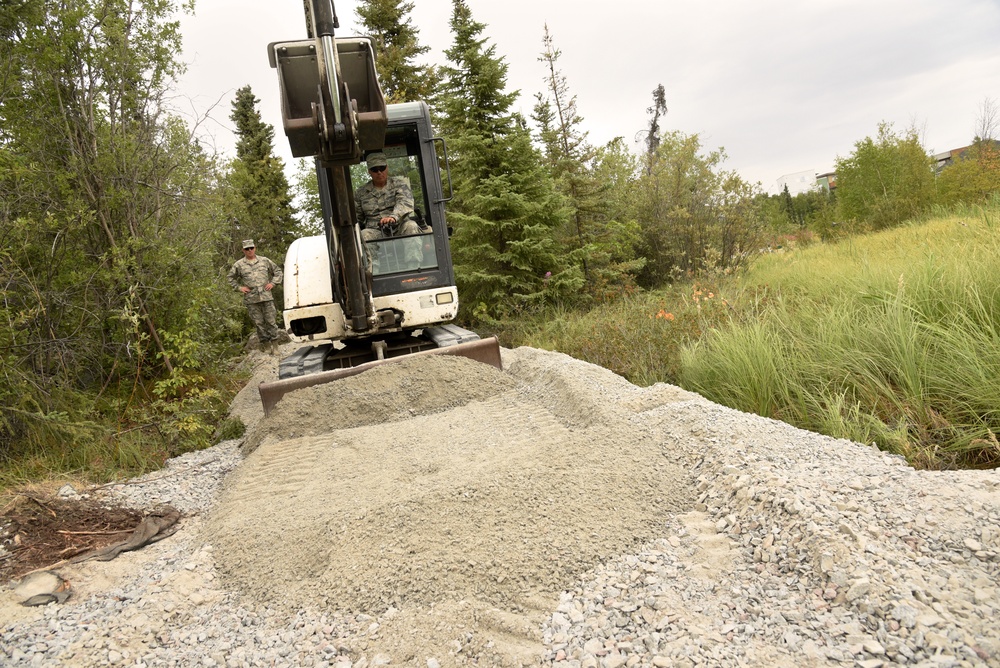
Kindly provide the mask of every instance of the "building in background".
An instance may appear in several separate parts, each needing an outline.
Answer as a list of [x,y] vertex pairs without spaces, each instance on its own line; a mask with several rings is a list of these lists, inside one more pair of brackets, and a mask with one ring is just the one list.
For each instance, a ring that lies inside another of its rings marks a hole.
[[972,146],[964,146],[966,147],[957,148],[933,155],[934,165],[936,173],[940,173],[940,171],[946,167],[963,158],[965,154]]
[[[970,145],[936,154],[933,156],[935,172],[940,174],[941,170],[957,161],[966,159],[970,150],[974,148],[977,144]],[[1000,150],[1000,140],[989,139],[983,141],[983,144],[990,144],[994,150]]]
[[816,175],[815,182],[817,187],[828,193],[833,192],[836,188],[836,173],[832,171]]
[[812,190],[816,187],[817,183],[816,174],[814,170],[808,170],[780,176],[777,180],[777,191],[780,193],[787,186],[789,192],[792,196]]
[[[777,179],[777,192],[781,193],[786,185],[792,196],[812,190],[821,190],[832,194],[836,189],[836,172],[832,171],[818,174],[808,170],[785,175]],[[939,174],[946,167],[958,161],[969,158],[969,151],[974,148],[976,144],[961,147],[932,155],[935,173]],[[1000,151],[1000,140],[990,139],[984,142],[988,142],[995,150]]]

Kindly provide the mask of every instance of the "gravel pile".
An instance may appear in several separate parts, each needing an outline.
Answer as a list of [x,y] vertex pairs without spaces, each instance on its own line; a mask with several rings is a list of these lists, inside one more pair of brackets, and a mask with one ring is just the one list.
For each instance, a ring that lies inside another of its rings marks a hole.
[[546,658],[559,666],[603,666],[642,665],[665,666],[728,665],[771,666],[1000,666],[1000,596],[1000,476],[995,472],[915,472],[901,459],[858,444],[831,439],[698,400],[659,408],[638,418],[637,428],[654,431],[667,451],[683,451],[700,460],[694,467],[699,495],[695,510],[666,523],[664,538],[600,568],[564,596],[545,628]]
[[[528,529],[546,517],[580,528],[518,553],[518,533],[502,533],[495,561],[521,573],[545,573],[544,581],[510,589],[502,572],[493,574],[498,586],[445,590],[451,572],[474,584],[478,566],[457,565],[447,544],[424,546],[443,570],[432,574],[437,587],[376,610],[354,609],[349,588],[325,601],[314,592],[329,570],[312,570],[282,591],[271,581],[264,596],[254,585],[261,563],[239,564],[230,541],[212,532],[238,514],[231,502],[241,497],[240,483],[268,464],[266,449],[285,446],[320,458],[319,436],[276,434],[244,461],[236,440],[173,460],[165,470],[108,490],[110,495],[142,509],[168,502],[184,512],[181,529],[173,537],[105,563],[88,562],[60,572],[72,582],[74,594],[65,604],[23,609],[7,597],[0,601],[0,663],[5,665],[288,666],[544,666],[610,668],[621,666],[925,666],[1000,666],[1000,473],[988,472],[921,473],[870,447],[816,435],[719,406],[671,387],[635,388],[609,372],[555,353],[521,349],[504,351],[505,377],[494,396],[476,379],[483,400],[385,424],[336,430],[329,451],[339,458],[377,442],[373,430],[419,429],[425,444],[470,443],[457,495],[444,494],[432,466],[421,470],[399,447],[388,447],[377,463],[397,484],[396,499],[364,495],[365,487],[330,478],[323,504],[339,496],[355,500],[356,525],[383,541],[393,536],[364,518],[432,518],[436,509],[471,499],[478,514],[491,497],[500,517],[509,512]],[[274,511],[318,503],[303,486],[271,489]],[[541,477],[560,492],[523,503],[502,489]],[[263,428],[252,381],[232,407],[255,432]],[[551,469],[516,476],[529,460],[512,459],[530,447],[545,461],[549,441],[561,447]],[[652,454],[670,485],[659,493],[643,473]],[[260,357],[258,376],[273,374],[274,361]],[[635,499],[652,498],[652,515],[641,514]],[[639,544],[622,526],[638,527],[646,538]],[[520,423],[504,427],[506,412],[516,410]],[[320,471],[339,471],[322,458],[314,460]],[[268,475],[283,476],[272,456]],[[473,513],[464,522],[474,529],[481,516]],[[373,563],[394,555],[373,550]],[[358,601],[379,601],[368,590]],[[285,537],[274,535],[276,555]]]

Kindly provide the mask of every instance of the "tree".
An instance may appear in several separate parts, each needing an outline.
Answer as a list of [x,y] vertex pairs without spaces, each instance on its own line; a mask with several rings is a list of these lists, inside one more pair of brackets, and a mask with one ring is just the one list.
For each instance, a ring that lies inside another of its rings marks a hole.
[[237,134],[236,155],[229,178],[238,199],[232,215],[231,252],[235,255],[242,239],[253,238],[271,256],[282,258],[293,240],[304,233],[295,216],[289,185],[284,172],[284,160],[274,155],[274,130],[271,125],[263,122],[258,109],[259,99],[254,96],[249,85],[238,90],[232,105],[233,109],[231,117],[236,125]]
[[985,98],[981,104],[976,124],[975,135],[976,141],[987,141],[997,139],[996,133],[1000,127],[1000,111],[995,100],[991,98]]
[[878,229],[897,225],[920,214],[932,203],[934,195],[934,180],[930,157],[920,143],[917,131],[913,127],[901,135],[895,133],[890,123],[879,123],[877,138],[868,137],[856,143],[854,153],[845,158],[838,158],[836,162],[838,203],[844,217]]
[[805,225],[805,218],[803,213],[796,208],[795,201],[791,196],[786,182],[783,187],[781,195],[782,204],[789,221],[794,225],[801,226]]
[[633,257],[621,258],[621,250],[629,244],[620,237],[624,231],[611,211],[608,184],[601,181],[593,167],[599,153],[587,140],[587,133],[581,129],[583,119],[577,111],[576,97],[570,94],[568,83],[557,67],[561,55],[546,24],[544,29],[543,50],[539,60],[547,65],[546,94],[537,93],[533,119],[539,127],[539,136],[549,168],[557,189],[565,197],[568,207],[567,226],[562,230],[559,239],[569,260],[578,264],[582,269],[588,293],[600,300],[634,285],[631,274],[637,269]]
[[762,220],[772,235],[796,235],[804,227],[812,231],[825,233],[829,223],[835,221],[835,202],[833,194],[820,188],[814,188],[791,196],[786,185],[780,194],[770,195],[762,193],[755,198]]
[[314,159],[298,159],[292,187],[295,195],[296,204],[302,223],[303,231],[308,234],[323,234],[323,214],[319,191],[319,186]]
[[547,95],[537,94],[534,118],[541,128],[540,135],[551,174],[559,191],[566,197],[569,208],[570,235],[575,239],[575,251],[587,279],[588,233],[587,215],[581,208],[593,204],[592,198],[599,189],[587,172],[587,162],[593,158],[593,150],[587,141],[587,133],[579,129],[583,120],[577,112],[576,97],[570,95],[567,81],[556,66],[561,53],[555,46],[547,24],[544,25],[543,52],[539,59],[546,64],[548,71],[546,78]]
[[641,243],[641,232],[632,204],[639,162],[626,145],[623,137],[617,137],[596,150],[590,165],[593,178],[601,187],[594,213],[594,241],[600,256],[590,283],[591,292],[600,300],[613,299],[634,289],[637,277],[645,267],[647,260],[638,253]]
[[642,230],[644,258],[648,261],[640,278],[644,286],[657,287],[681,275],[695,275],[705,270],[729,270],[744,264],[758,245],[761,228],[759,209],[755,204],[756,188],[742,180],[736,173],[720,169],[726,155],[722,149],[703,154],[699,136],[675,132],[663,133],[652,161],[652,172],[644,175],[636,182],[634,204],[636,217]]
[[653,103],[651,107],[647,108],[647,113],[651,114],[646,139],[646,151],[647,163],[646,168],[647,174],[651,174],[653,162],[655,159],[661,140],[661,130],[659,122],[661,117],[665,116],[668,111],[665,100],[665,87],[659,83],[653,92]]
[[980,204],[986,202],[992,196],[1000,192],[1000,141],[989,139],[985,140],[977,138],[973,145],[954,162],[942,169],[937,182],[939,203],[949,205],[962,202]]
[[387,102],[392,103],[431,99],[436,88],[439,76],[435,67],[426,65],[417,65],[414,60],[429,51],[429,47],[420,45],[418,41],[418,31],[407,16],[412,10],[415,4],[399,0],[363,0],[356,9],[362,25],[371,37],[375,45],[378,75]]
[[65,4],[49,3],[22,17],[38,23],[18,23],[16,15],[8,15],[17,38],[5,48],[5,72],[16,77],[15,94],[5,96],[2,114],[12,160],[30,170],[31,162],[48,167],[29,181],[41,189],[24,202],[27,210],[60,211],[85,243],[83,252],[104,257],[114,281],[133,288],[134,307],[169,370],[170,360],[164,349],[144,290],[134,290],[135,284],[146,285],[139,273],[148,254],[144,231],[151,221],[155,224],[161,220],[163,188],[169,160],[156,145],[163,83],[178,71],[178,65],[163,51],[180,45],[176,22],[167,22],[164,3],[142,2],[130,8],[123,2],[88,2],[80,0]]
[[543,51],[538,60],[546,64],[548,73],[545,79],[547,95],[537,94],[538,102],[551,101],[554,126],[542,136],[549,161],[553,168],[562,171],[572,170],[592,157],[593,151],[587,141],[587,133],[580,129],[583,119],[578,113],[576,97],[571,95],[565,76],[557,69],[558,61],[561,56],[561,51],[555,47],[548,25],[544,24]]
[[183,123],[167,114],[162,103],[169,84],[181,68],[172,55],[181,52],[176,4],[159,0],[43,0],[3,5],[0,23],[5,39],[0,50],[0,244],[0,378],[0,457],[10,454],[6,447],[27,447],[40,434],[64,431],[60,444],[106,439],[110,429],[73,431],[93,419],[108,418],[115,427],[138,417],[136,403],[150,406],[162,416],[208,397],[196,384],[196,370],[226,333],[224,293],[214,290],[219,232],[214,215],[218,209],[217,172]]
[[937,182],[939,202],[948,205],[962,202],[973,203],[983,203],[1000,191],[1000,142],[996,137],[1000,119],[1000,112],[995,101],[987,97],[980,105],[975,134],[971,147],[965,151],[951,164],[945,167],[939,175]]
[[565,207],[532,141],[524,119],[509,110],[518,94],[505,92],[507,65],[481,35],[486,26],[474,21],[465,0],[453,0],[453,13],[450,23],[455,41],[446,52],[450,64],[442,68],[444,79],[439,105],[444,114],[439,124],[450,141],[455,195],[449,214],[455,228],[453,247],[457,276],[464,301],[479,317],[496,318],[520,310],[538,307],[547,301],[568,297],[583,285],[578,269],[562,264],[553,233],[565,221]]

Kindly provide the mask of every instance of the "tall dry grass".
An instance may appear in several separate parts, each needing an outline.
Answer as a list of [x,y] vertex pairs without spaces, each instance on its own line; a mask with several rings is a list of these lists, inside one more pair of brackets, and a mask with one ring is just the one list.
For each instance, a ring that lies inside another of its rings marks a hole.
[[926,468],[995,467],[1000,461],[1000,202],[987,206],[935,211],[925,219],[896,229],[761,257],[745,276],[677,285],[668,290],[631,296],[586,313],[558,309],[533,320],[510,323],[500,334],[504,345],[526,345],[557,350],[611,369],[639,385],[672,382],[730,407],[782,420],[813,431],[868,444],[905,456],[913,465]]
[[1000,312],[1000,205],[962,208],[902,228],[761,259],[738,288],[744,302],[766,302],[750,320],[737,321],[683,347],[679,383],[725,405],[781,419],[801,427],[878,446],[906,457],[914,465],[930,468],[993,467],[1000,461]]

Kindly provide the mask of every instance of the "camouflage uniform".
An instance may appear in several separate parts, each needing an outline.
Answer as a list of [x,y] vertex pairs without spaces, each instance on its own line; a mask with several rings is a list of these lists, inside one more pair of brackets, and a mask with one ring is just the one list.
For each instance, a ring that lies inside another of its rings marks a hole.
[[242,286],[250,287],[250,292],[244,294],[244,302],[247,306],[250,317],[256,328],[261,346],[271,341],[276,341],[280,333],[275,323],[276,313],[272,292],[264,288],[269,283],[280,284],[283,278],[281,268],[268,258],[259,255],[252,261],[242,258],[234,263],[227,276],[228,282],[238,292]]
[[[376,188],[372,182],[365,183],[355,191],[355,206],[362,229],[361,234],[362,240],[367,243],[386,236],[380,222],[383,217],[391,216],[398,221],[392,236],[417,235],[421,234],[421,230],[415,221],[411,219],[414,212],[414,199],[407,179],[399,176],[388,177],[387,185],[383,189]],[[421,240],[414,238],[403,243],[406,262],[414,268],[418,267],[423,257],[422,244]]]

